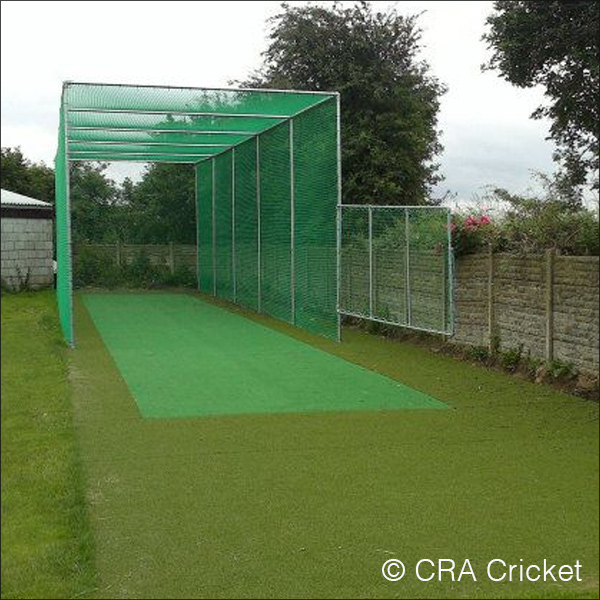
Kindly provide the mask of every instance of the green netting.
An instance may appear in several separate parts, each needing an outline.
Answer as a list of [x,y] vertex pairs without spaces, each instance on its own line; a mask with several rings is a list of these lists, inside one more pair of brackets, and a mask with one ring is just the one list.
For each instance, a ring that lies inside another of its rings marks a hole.
[[55,167],[55,218],[56,240],[57,280],[57,300],[62,331],[67,342],[72,345],[74,341],[72,305],[72,260],[70,242],[70,216],[68,186],[68,164],[66,156],[66,143],[63,111],[61,111],[58,145]]
[[121,153],[128,154],[142,154],[146,153],[150,154],[173,155],[211,156],[220,153],[228,147],[227,145],[171,144],[153,142],[155,143],[137,144],[131,143],[107,144],[79,142],[70,142],[70,152],[71,158],[80,154],[108,154],[113,155]]
[[[336,208],[338,195],[337,106],[334,98],[326,101],[226,152],[201,164],[214,164],[215,192],[215,207],[214,272],[217,280],[216,294],[317,333],[334,338],[338,336],[336,258]],[[231,206],[231,184],[233,180],[234,202]],[[212,177],[213,173],[206,169],[205,178]],[[208,285],[200,285],[204,291],[210,291]]]
[[212,190],[212,163],[200,163],[196,168],[196,183],[197,217],[198,284],[199,290],[205,293],[213,293],[214,289],[213,266],[213,213]]
[[317,93],[276,93],[258,90],[209,89],[124,85],[96,84],[72,84],[66,87],[65,100],[71,110],[86,111],[117,111],[139,113],[145,111],[171,113],[207,113],[268,115],[291,116],[321,100],[323,96]]
[[336,213],[338,179],[337,174],[337,104],[332,100],[323,103],[293,119],[294,158],[295,256],[295,323],[303,328],[335,338],[337,333]]
[[218,297],[228,300],[233,300],[233,255],[232,250],[233,216],[232,177],[232,152],[228,151],[214,159],[215,177],[215,261],[216,293]]
[[194,133],[214,132],[218,134],[256,134],[284,120],[267,118],[253,117],[194,116],[175,114],[98,113],[88,112],[70,112],[68,119],[69,131],[106,131],[122,133],[136,133],[140,132],[165,133],[189,132]]
[[262,311],[275,317],[292,322],[291,266],[292,238],[291,223],[290,139],[290,124],[286,123],[260,135],[260,217],[261,239],[261,282],[262,298],[261,307]]
[[198,283],[199,290],[233,301],[331,337],[337,337],[336,284],[336,206],[338,199],[338,173],[337,104],[335,94],[312,92],[280,92],[272,90],[224,90],[68,83],[64,86],[60,143],[57,161],[57,228],[59,244],[59,304],[66,338],[72,339],[68,200],[67,161],[78,160],[156,162],[179,162],[196,164]]
[[249,139],[254,134],[248,133],[229,134],[221,132],[180,132],[176,131],[158,132],[152,132],[140,130],[129,131],[85,129],[71,129],[69,138],[74,142],[95,142],[105,144],[122,144],[126,143],[143,144],[174,144],[193,145],[202,144],[217,145],[224,149]]
[[448,334],[452,332],[452,262],[447,209],[427,207],[423,208],[343,206],[342,214],[340,307],[343,313],[417,329]]
[[236,301],[242,305],[254,309],[258,309],[258,232],[257,187],[257,137],[235,147],[235,247]]
[[113,161],[126,162],[155,162],[159,163],[163,162],[176,163],[195,164],[199,161],[201,157],[194,155],[171,154],[149,153],[139,152],[141,153],[71,153],[69,157],[70,161],[94,161],[109,162]]

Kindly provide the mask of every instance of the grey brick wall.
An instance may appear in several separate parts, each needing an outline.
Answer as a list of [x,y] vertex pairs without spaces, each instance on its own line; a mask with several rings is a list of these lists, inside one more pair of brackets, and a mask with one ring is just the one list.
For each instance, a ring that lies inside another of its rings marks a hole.
[[39,288],[53,285],[53,224],[51,219],[41,219],[13,218],[3,217],[1,221],[1,276],[4,281],[15,288],[20,286],[20,278],[24,280],[29,275],[29,285],[34,288]]
[[490,344],[490,333],[498,339],[501,349],[515,348],[522,344],[525,351],[538,358],[559,360],[572,363],[584,371],[597,372],[599,368],[599,257],[556,256],[549,266],[548,255],[519,255],[482,253],[458,258],[456,266],[455,325],[455,341],[462,343],[485,346]]

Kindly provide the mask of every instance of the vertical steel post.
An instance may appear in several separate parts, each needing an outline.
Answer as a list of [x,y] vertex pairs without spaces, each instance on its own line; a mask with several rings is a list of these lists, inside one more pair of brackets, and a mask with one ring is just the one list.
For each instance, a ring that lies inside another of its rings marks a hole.
[[235,171],[236,167],[235,162],[235,148],[232,148],[232,170],[231,191],[232,213],[232,257],[232,285],[233,301],[237,303],[237,285],[236,262],[236,219],[235,188]]
[[373,208],[370,204],[368,207],[368,245],[369,267],[369,315],[372,319],[374,315],[374,296],[373,273],[374,268],[373,259]]
[[66,227],[66,237],[68,260],[68,277],[69,299],[69,314],[71,338],[72,339],[68,340],[70,347],[75,348],[74,317],[73,286],[73,268],[72,245],[72,228],[71,217],[70,194],[70,163],[68,145],[69,143],[67,97],[66,91],[68,84],[65,84],[63,88],[63,117],[65,165],[65,205]]
[[295,179],[294,156],[294,121],[292,117],[289,121],[289,131],[290,183],[290,286],[291,308],[291,320],[292,324],[296,324],[296,284],[295,261]]
[[195,209],[195,230],[196,246],[195,257],[196,263],[197,291],[200,291],[200,280],[199,239],[199,208],[198,185],[198,164],[195,164],[194,167],[195,174],[194,181],[195,191],[194,189]]
[[336,108],[337,160],[337,185],[336,236],[336,302],[337,324],[337,336],[338,342],[342,340],[341,317],[341,259],[342,255],[341,251],[342,237],[342,173],[341,150],[341,110],[340,93],[338,92],[336,96]]
[[409,210],[405,208],[405,291],[406,317],[407,325],[412,326],[412,310],[410,270],[410,233]]
[[216,190],[215,159],[213,158],[211,162],[212,168],[212,174],[211,172],[212,182],[211,188],[212,194],[212,259],[213,281],[213,295],[217,297],[217,285],[216,262],[216,203],[215,205],[216,197]]
[[255,139],[256,139],[256,188],[257,210],[257,276],[257,291],[258,295],[257,300],[257,304],[258,312],[262,312],[262,267],[261,248],[262,244],[261,235],[261,188],[260,165],[260,137],[258,134]]

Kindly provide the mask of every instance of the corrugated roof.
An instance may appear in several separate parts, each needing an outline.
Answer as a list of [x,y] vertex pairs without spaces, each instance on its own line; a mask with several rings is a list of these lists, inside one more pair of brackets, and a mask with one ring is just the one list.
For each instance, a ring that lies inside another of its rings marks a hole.
[[1,206],[28,207],[42,208],[46,207],[50,208],[52,205],[49,203],[7,190],[1,189]]

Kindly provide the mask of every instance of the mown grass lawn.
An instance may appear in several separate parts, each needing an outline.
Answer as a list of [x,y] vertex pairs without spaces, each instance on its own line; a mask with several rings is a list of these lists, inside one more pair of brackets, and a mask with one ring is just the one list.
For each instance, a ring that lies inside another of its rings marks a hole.
[[84,597],[94,586],[91,537],[89,532],[81,471],[73,425],[71,395],[68,377],[65,349],[58,330],[54,296],[50,292],[24,295],[2,295],[1,307],[1,598],[63,598]]

